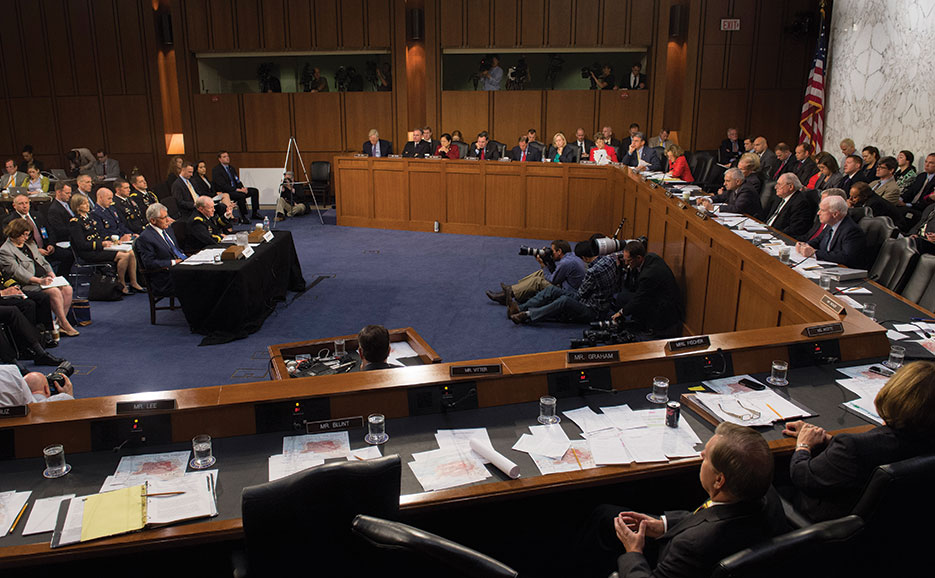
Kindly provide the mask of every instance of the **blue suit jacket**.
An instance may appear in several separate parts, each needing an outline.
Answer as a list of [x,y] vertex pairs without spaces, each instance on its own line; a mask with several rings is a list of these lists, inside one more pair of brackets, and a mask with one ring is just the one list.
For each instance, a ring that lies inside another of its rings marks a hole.
[[[381,157],[393,154],[392,143],[389,141],[383,139],[379,139]],[[373,147],[369,140],[366,140],[362,146],[362,153],[373,157]]]
[[[656,149],[644,145],[642,149],[642,158],[649,166],[649,171],[662,171],[662,162],[655,150]],[[636,151],[631,155],[627,149],[622,149],[627,151],[620,160],[621,163],[626,165],[635,167],[640,162]]]
[[[174,288],[169,271],[172,260],[176,258],[160,235],[150,224],[149,226],[145,227],[135,243],[135,248],[150,285],[150,289],[154,291],[154,295],[174,295]],[[175,244],[181,250],[171,227],[164,230]]]
[[831,227],[826,227],[824,231],[815,239],[807,243],[817,250],[815,256],[818,260],[835,262],[851,268],[861,268],[865,267],[866,240],[863,231],[849,216],[845,216],[831,240],[830,247],[826,247],[826,240],[831,231]]
[[93,209],[91,212],[92,217],[97,221],[101,228],[111,234],[116,234],[122,236],[126,234],[132,234],[132,232],[126,224],[122,217],[116,210],[113,204],[106,209],[98,204]]

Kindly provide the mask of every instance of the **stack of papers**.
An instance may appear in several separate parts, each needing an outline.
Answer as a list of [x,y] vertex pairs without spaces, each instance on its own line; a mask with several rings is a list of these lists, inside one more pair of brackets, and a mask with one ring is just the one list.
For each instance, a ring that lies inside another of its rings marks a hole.
[[25,507],[29,497],[32,491],[19,492],[11,491],[0,492],[0,537],[5,536],[11,531],[13,525]]
[[577,440],[569,443],[569,448],[560,458],[551,458],[540,454],[530,453],[531,457],[542,475],[589,469],[597,467],[592,455],[588,440]]
[[482,481],[492,476],[482,462],[473,457],[473,451],[467,452],[461,451],[455,445],[444,449],[433,450],[412,454],[414,461],[408,463],[410,468],[425,491],[441,490]]
[[523,434],[513,447],[513,450],[525,452],[533,456],[541,456],[558,461],[563,458],[570,448],[570,441],[559,423],[550,425],[530,426],[531,434]]
[[165,480],[179,478],[185,475],[190,455],[189,451],[163,453],[134,456],[126,456],[121,459],[114,474],[106,478],[99,492],[105,492],[143,484],[151,480]]
[[876,409],[874,402],[876,395],[888,380],[888,377],[868,371],[873,364],[844,368],[839,368],[838,371],[848,376],[848,379],[836,380],[839,385],[857,395],[858,399],[842,403],[845,408],[874,423],[882,425],[883,421]]
[[762,391],[737,392],[728,394],[706,393],[695,393],[695,399],[720,421],[726,421],[736,424],[750,427],[771,425],[775,422],[811,416],[810,412],[799,407],[768,388]]
[[206,248],[180,262],[180,264],[187,265],[210,264],[216,262],[214,258],[221,259],[220,255],[224,252],[225,248]]
[[270,482],[316,466],[324,464],[327,459],[341,458],[349,460],[367,460],[382,457],[379,446],[369,446],[355,450],[350,449],[349,436],[348,431],[314,434],[287,437],[283,439],[283,453],[269,457],[268,464],[268,478]]
[[76,494],[69,494],[67,495],[38,499],[34,502],[29,518],[23,530],[23,535],[29,535],[48,532],[52,532],[54,529],[60,506],[63,501],[73,499]]

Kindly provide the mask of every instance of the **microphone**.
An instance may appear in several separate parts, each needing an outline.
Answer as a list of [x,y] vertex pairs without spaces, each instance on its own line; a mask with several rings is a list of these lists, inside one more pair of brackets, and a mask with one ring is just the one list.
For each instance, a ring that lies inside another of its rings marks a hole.
[[619,392],[612,388],[608,389],[598,388],[588,385],[583,385],[579,384],[579,391],[589,391],[601,393],[617,394]]
[[851,287],[837,288],[830,294],[844,294],[848,292],[848,290],[858,288],[867,283],[871,281],[878,280],[879,276],[875,274],[867,277],[857,284]]
[[468,399],[472,397],[476,397],[476,388],[471,388],[463,397],[457,400],[452,401],[453,396],[450,394],[444,394],[441,399],[443,410],[452,409],[461,403]]

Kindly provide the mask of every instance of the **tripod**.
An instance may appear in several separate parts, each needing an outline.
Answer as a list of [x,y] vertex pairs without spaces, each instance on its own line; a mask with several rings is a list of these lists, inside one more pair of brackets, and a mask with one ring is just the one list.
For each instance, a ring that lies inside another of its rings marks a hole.
[[[283,178],[280,183],[279,187],[280,195],[285,181],[285,174],[288,169],[293,148],[295,149],[295,156],[297,157],[303,172],[305,181],[293,181],[293,185],[305,184],[311,191],[311,185],[309,177],[296,140],[294,136],[290,136],[287,148],[283,171]],[[323,217],[313,190],[311,195],[321,223],[323,226]]]

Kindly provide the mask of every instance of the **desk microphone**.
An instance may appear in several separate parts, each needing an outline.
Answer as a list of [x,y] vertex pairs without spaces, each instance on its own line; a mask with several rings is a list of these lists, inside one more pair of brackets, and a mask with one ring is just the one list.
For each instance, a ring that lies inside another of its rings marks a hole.
[[579,384],[579,391],[588,391],[601,393],[608,394],[616,394],[619,392],[612,388],[608,389],[598,388],[588,385],[583,385]]
[[459,404],[472,397],[476,397],[476,388],[471,388],[464,396],[457,400],[453,401],[450,400],[454,397],[450,394],[443,394],[441,401],[442,406],[445,410],[454,408]]
[[857,284],[849,287],[840,288],[836,288],[831,294],[846,294],[850,290],[858,288],[867,283],[873,281],[878,280],[879,276],[875,274],[867,277]]

